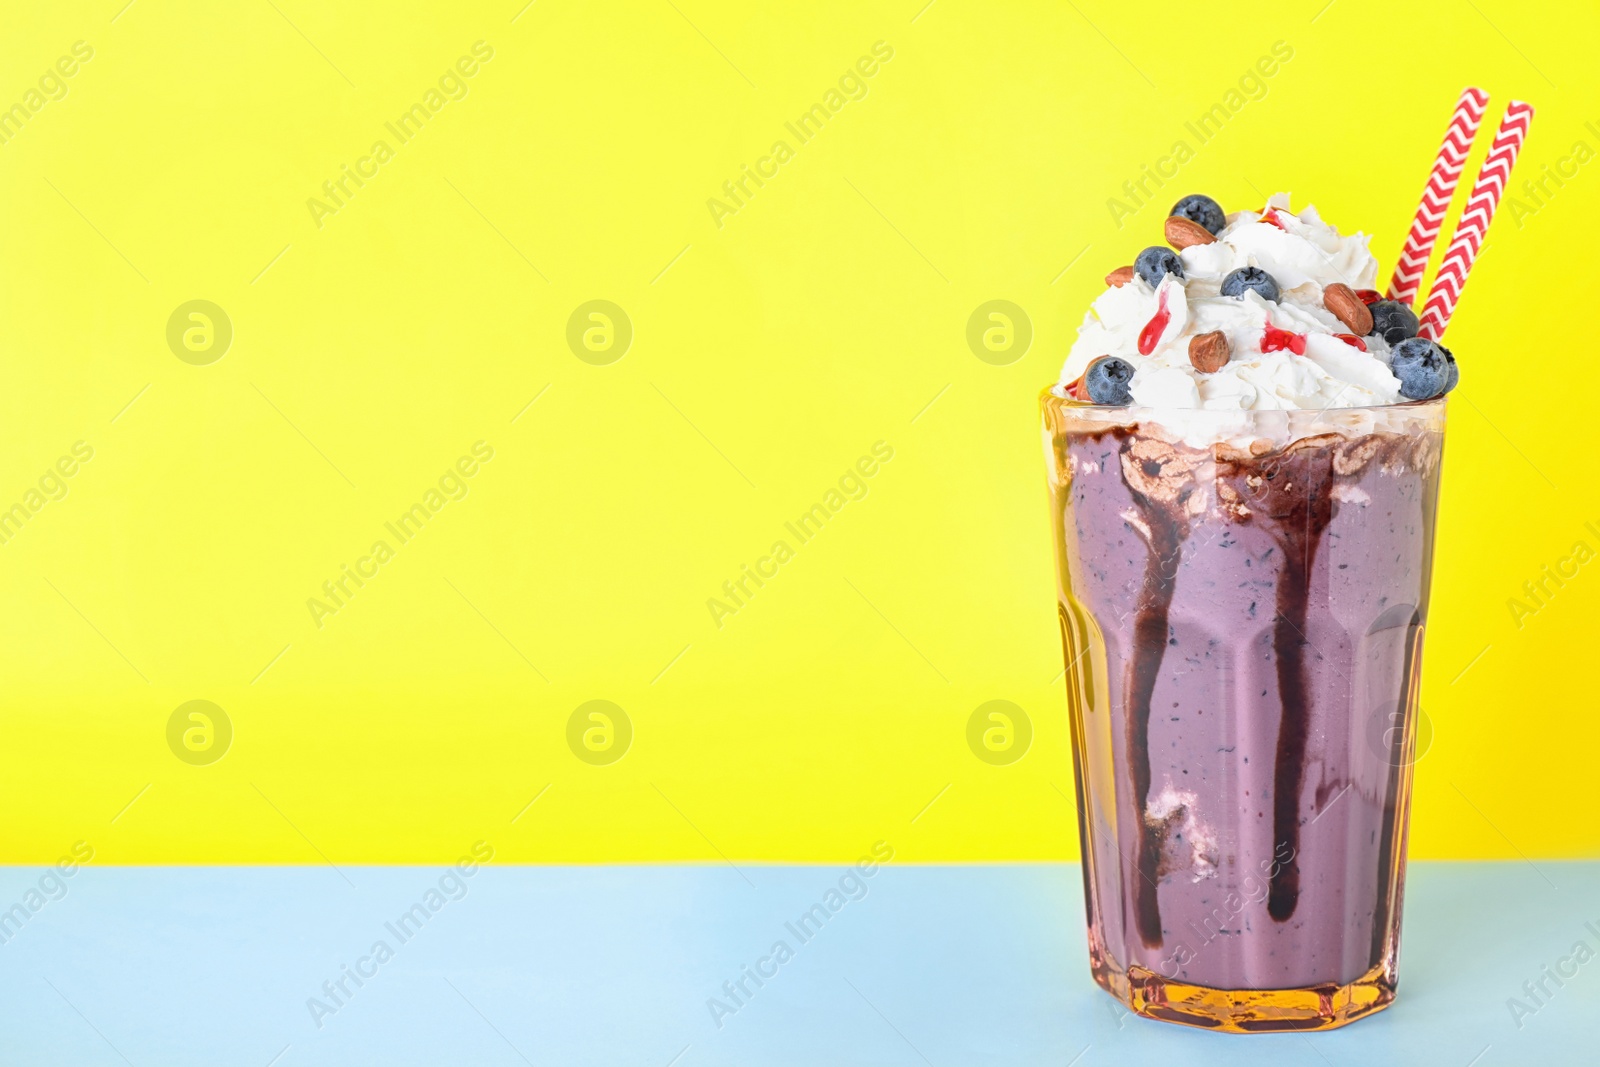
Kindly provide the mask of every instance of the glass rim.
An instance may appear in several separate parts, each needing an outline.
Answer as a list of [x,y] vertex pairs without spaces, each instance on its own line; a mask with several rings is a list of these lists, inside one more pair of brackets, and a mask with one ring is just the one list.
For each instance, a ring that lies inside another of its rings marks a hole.
[[1051,383],[1040,392],[1039,399],[1042,407],[1052,407],[1075,413],[1103,413],[1108,416],[1123,415],[1130,421],[1181,418],[1232,420],[1265,417],[1277,419],[1301,417],[1358,415],[1362,413],[1391,413],[1414,416],[1445,408],[1448,394],[1422,400],[1407,400],[1386,404],[1335,406],[1316,408],[1211,408],[1137,405],[1103,405],[1064,396],[1059,393],[1060,383]]

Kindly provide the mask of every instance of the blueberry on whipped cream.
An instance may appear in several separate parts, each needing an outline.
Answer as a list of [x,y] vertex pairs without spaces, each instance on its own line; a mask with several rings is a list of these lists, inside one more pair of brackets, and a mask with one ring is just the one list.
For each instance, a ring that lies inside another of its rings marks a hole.
[[1226,224],[1225,214],[1218,202],[1211,198],[1200,194],[1193,194],[1185,197],[1176,203],[1169,214],[1173,217],[1185,218],[1200,224],[1213,236],[1218,235]]
[[1095,404],[1123,406],[1132,403],[1128,385],[1134,375],[1134,369],[1129,363],[1116,357],[1107,356],[1099,358],[1089,365],[1084,377],[1085,385],[1090,401]]
[[1171,249],[1160,246],[1152,246],[1141,251],[1135,260],[1134,269],[1135,274],[1153,288],[1160,285],[1164,277],[1170,274],[1180,279],[1184,278],[1184,271],[1179,255]]
[[1287,194],[1277,194],[1259,210],[1225,214],[1212,198],[1194,195],[1179,201],[1163,227],[1170,247],[1154,246],[1140,252],[1132,268],[1120,268],[1107,276],[1108,289],[1093,302],[1063,368],[1057,394],[1098,404],[1222,411],[1364,408],[1435,397],[1452,389],[1459,377],[1453,355],[1431,341],[1399,350],[1401,344],[1418,336],[1418,320],[1410,306],[1378,298],[1377,265],[1364,234],[1343,235],[1324,222],[1312,206],[1294,214]]
[[1220,287],[1221,296],[1241,298],[1246,290],[1253,290],[1266,300],[1275,302],[1280,299],[1281,293],[1278,284],[1269,273],[1259,267],[1247,266],[1233,270],[1223,280]]

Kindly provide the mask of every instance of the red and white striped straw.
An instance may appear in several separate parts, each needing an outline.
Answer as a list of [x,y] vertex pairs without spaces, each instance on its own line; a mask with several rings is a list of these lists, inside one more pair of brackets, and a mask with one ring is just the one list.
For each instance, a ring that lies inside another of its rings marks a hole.
[[1480,125],[1489,97],[1481,88],[1468,87],[1461,93],[1431,171],[1388,289],[1387,298],[1408,305],[1413,304],[1445,213],[1454,195],[1464,163]]
[[1472,266],[1478,253],[1530,126],[1534,110],[1528,103],[1513,100],[1509,104],[1467,202],[1428,295],[1420,326],[1420,335],[1436,341],[1443,336]]

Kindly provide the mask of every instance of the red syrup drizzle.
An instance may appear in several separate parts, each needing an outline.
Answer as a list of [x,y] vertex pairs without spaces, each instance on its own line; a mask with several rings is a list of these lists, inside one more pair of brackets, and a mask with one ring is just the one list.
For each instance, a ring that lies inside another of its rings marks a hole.
[[1356,296],[1361,299],[1364,304],[1369,305],[1383,298],[1378,291],[1369,289],[1360,289],[1354,291]]
[[1260,222],[1273,226],[1287,233],[1286,227],[1283,224],[1276,216],[1276,209],[1269,207],[1263,207],[1261,214]]
[[1333,334],[1338,339],[1364,352],[1368,351],[1367,347],[1362,339],[1352,334],[1345,333]]
[[1140,355],[1147,356],[1153,351],[1170,322],[1171,316],[1167,306],[1168,293],[1164,291],[1159,296],[1157,312],[1142,329],[1138,338],[1138,351]]
[[1306,348],[1306,335],[1294,333],[1278,329],[1269,325],[1265,329],[1260,345],[1260,350],[1265,353],[1287,349],[1297,355],[1304,355]]

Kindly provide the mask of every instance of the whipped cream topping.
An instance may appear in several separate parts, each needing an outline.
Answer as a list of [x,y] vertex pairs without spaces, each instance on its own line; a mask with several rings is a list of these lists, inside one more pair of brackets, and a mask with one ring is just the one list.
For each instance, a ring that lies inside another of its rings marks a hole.
[[[1170,274],[1155,289],[1139,278],[1107,290],[1093,303],[1063,368],[1057,393],[1079,378],[1094,359],[1112,354],[1135,367],[1130,387],[1133,405],[1155,409],[1252,410],[1323,410],[1403,403],[1399,381],[1389,369],[1389,346],[1377,335],[1361,338],[1366,351],[1338,337],[1349,329],[1323,306],[1323,287],[1341,282],[1355,289],[1375,289],[1378,268],[1364,233],[1344,236],[1322,221],[1313,206],[1291,214],[1288,194],[1276,194],[1265,207],[1279,225],[1250,210],[1232,213],[1214,242],[1185,248],[1178,253],[1185,273],[1183,281]],[[1219,295],[1222,281],[1233,269],[1255,265],[1269,273],[1280,287],[1280,302],[1267,301],[1251,289],[1238,298]],[[1215,373],[1202,373],[1189,361],[1189,339],[1215,330],[1227,335],[1231,360]],[[1285,348],[1262,352],[1268,327],[1304,336],[1303,355]],[[1170,317],[1148,355],[1139,354],[1139,336],[1163,308]]]

